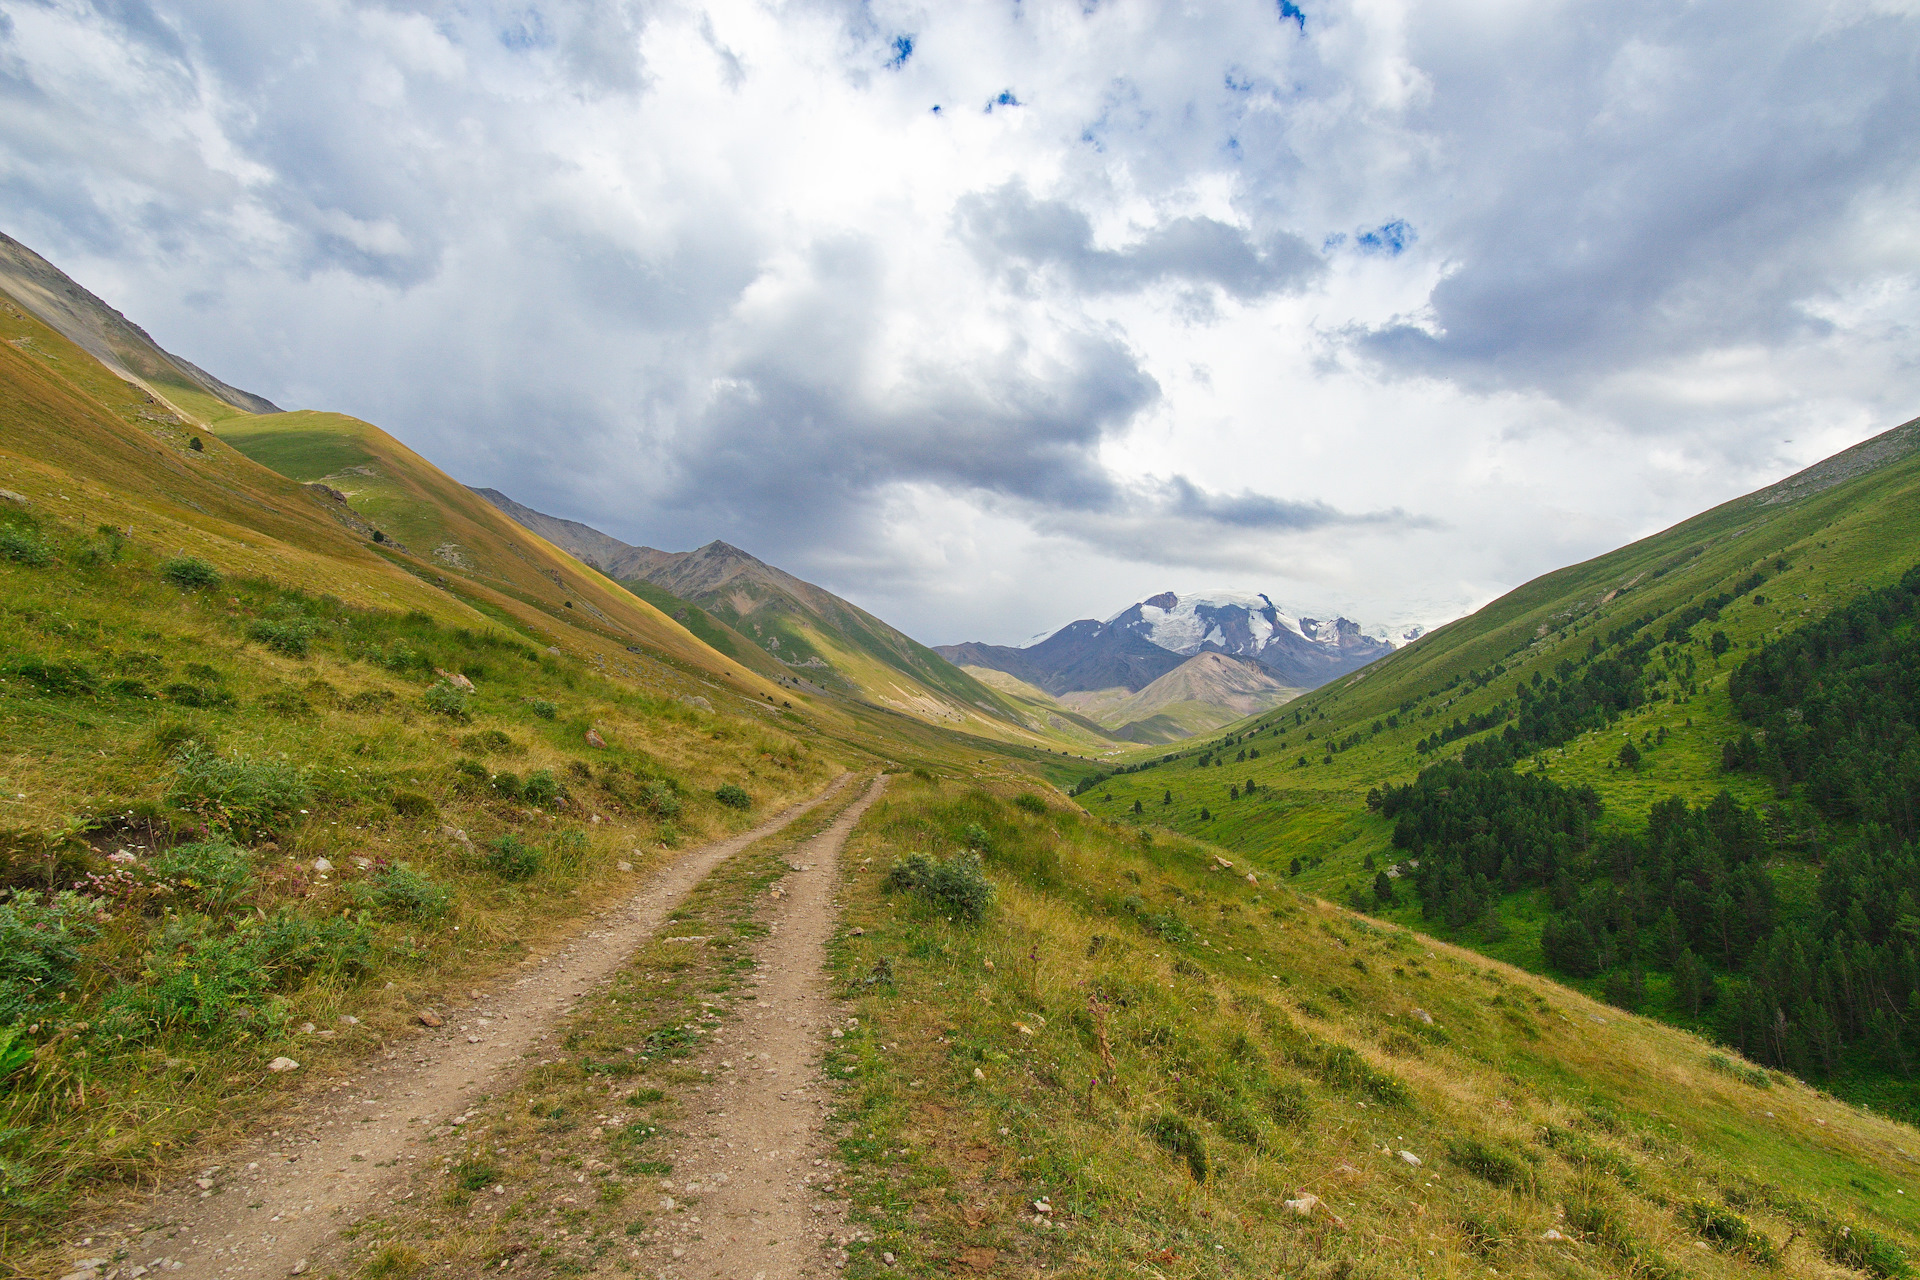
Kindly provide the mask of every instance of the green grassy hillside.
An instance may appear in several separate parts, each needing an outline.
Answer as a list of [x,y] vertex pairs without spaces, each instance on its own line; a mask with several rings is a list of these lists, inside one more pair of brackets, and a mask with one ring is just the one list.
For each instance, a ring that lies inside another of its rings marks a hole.
[[[1309,898],[1270,878],[1221,868],[1209,846],[1055,809],[1015,789],[900,778],[857,835],[837,975],[858,1019],[830,1051],[827,1077],[848,1083],[837,1116],[854,1202],[874,1238],[856,1250],[848,1275],[1481,1276],[1903,1275],[1920,1239],[1920,1185],[1909,1185],[1914,1132],[1741,1061],[1684,1032],[1631,1016],[1508,966]],[[930,856],[950,869],[925,891],[896,888],[911,857]],[[995,892],[977,924],[967,918],[981,872]]]
[[[1526,727],[1541,691],[1633,670],[1632,691],[1599,727],[1522,742],[1513,767],[1561,785],[1593,788],[1603,813],[1595,836],[1640,831],[1653,803],[1677,797],[1699,807],[1723,791],[1778,829],[1797,804],[1759,774],[1723,767],[1723,746],[1750,728],[1736,721],[1727,682],[1741,659],[1907,569],[1920,543],[1920,460],[1910,452],[1919,430],[1909,425],[1782,485],[1733,502],[1610,555],[1548,575],[1347,679],[1232,729],[1200,748],[1138,762],[1129,773],[1094,779],[1081,798],[1093,811],[1133,823],[1171,827],[1248,856],[1265,870],[1294,875],[1300,889],[1358,901],[1390,919],[1417,922],[1506,960],[1543,968],[1541,933],[1552,908],[1543,889],[1502,895],[1497,924],[1443,922],[1415,903],[1408,880],[1391,904],[1372,892],[1377,876],[1401,858],[1391,846],[1393,823],[1369,811],[1367,793],[1411,780],[1429,763],[1499,750],[1485,745]],[[1788,912],[1813,889],[1821,854],[1782,834],[1773,837],[1768,868]],[[1888,1093],[1882,1074],[1841,1072],[1850,1095],[1909,1110],[1916,1103],[1904,1088]],[[1671,1012],[1665,975],[1650,973],[1635,1004]],[[1619,757],[1630,741],[1640,756],[1631,769]]]

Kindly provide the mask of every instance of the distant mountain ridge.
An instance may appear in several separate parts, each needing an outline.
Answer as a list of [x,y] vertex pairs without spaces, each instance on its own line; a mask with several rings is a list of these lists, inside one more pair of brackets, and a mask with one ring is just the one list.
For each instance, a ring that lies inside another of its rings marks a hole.
[[[924,718],[951,722],[979,713],[1024,726],[1029,720],[1000,694],[882,620],[830,592],[718,539],[687,553],[627,544],[587,525],[538,512],[494,489],[478,488],[473,491],[520,524],[623,583],[729,654],[751,650],[758,662],[769,660],[808,679]],[[719,627],[700,631],[692,609],[702,610]]]
[[1057,696],[1074,692],[1124,688],[1136,694],[1198,653],[1215,653],[1258,662],[1281,687],[1312,689],[1385,655],[1422,634],[1417,627],[1392,636],[1383,629],[1369,631],[1350,619],[1298,617],[1280,609],[1264,594],[1213,593],[1185,595],[1164,592],[1132,605],[1104,621],[1080,619],[1023,647],[971,643],[934,647],[936,652],[958,664],[1003,671]]

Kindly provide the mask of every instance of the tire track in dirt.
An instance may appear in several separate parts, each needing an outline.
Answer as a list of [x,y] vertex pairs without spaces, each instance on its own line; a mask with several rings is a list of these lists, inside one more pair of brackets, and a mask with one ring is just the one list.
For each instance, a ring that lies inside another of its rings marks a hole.
[[473,991],[464,1009],[445,1011],[444,1025],[388,1050],[362,1073],[341,1079],[325,1097],[310,1097],[262,1123],[269,1136],[240,1143],[215,1157],[223,1162],[185,1186],[157,1195],[121,1223],[87,1232],[92,1240],[69,1267],[104,1280],[111,1271],[121,1280],[152,1274],[156,1280],[243,1280],[299,1274],[337,1262],[343,1248],[338,1231],[401,1190],[428,1158],[422,1138],[462,1126],[474,1101],[538,1049],[555,1023],[658,929],[678,901],[721,863],[780,830],[840,792],[852,775],[843,774],[821,792],[741,834],[690,852],[665,868],[619,905],[590,920],[559,951],[533,957]]
[[670,1280],[778,1280],[829,1275],[845,1260],[836,1231],[845,1229],[845,1199],[832,1198],[831,1155],[824,1132],[831,1096],[818,1067],[835,1006],[825,984],[826,946],[838,915],[839,855],[854,826],[885,790],[884,774],[826,830],[789,854],[790,873],[783,882],[787,904],[773,919],[760,951],[755,1005],[717,1036],[703,1063],[716,1082],[706,1095],[708,1112],[683,1134],[671,1184],[661,1184],[661,1192],[698,1195],[699,1219],[670,1214],[647,1244],[640,1270]]

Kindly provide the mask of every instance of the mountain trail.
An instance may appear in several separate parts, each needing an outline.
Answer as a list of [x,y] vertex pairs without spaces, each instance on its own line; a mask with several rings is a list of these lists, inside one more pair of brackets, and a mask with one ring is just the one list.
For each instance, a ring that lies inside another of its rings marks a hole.
[[649,1236],[638,1268],[663,1280],[780,1280],[832,1274],[843,1261],[846,1200],[833,1195],[832,1153],[824,1131],[831,1097],[818,1066],[836,1006],[825,985],[826,945],[838,914],[839,855],[854,826],[885,789],[884,774],[828,828],[790,854],[787,899],[762,946],[754,1011],[716,1035],[702,1062],[714,1083],[705,1098],[705,1112],[682,1137],[673,1183],[682,1196],[697,1194],[700,1217],[666,1214],[663,1228]]
[[841,791],[852,774],[843,774],[817,795],[734,837],[691,851],[646,883],[624,902],[588,921],[559,951],[534,957],[470,992],[464,1008],[443,1010],[443,1025],[387,1049],[382,1058],[261,1122],[267,1136],[239,1142],[183,1186],[161,1192],[118,1221],[92,1229],[67,1269],[72,1275],[116,1280],[278,1277],[302,1274],[339,1255],[341,1229],[393,1198],[429,1159],[422,1139],[457,1131],[478,1099],[519,1068],[591,987],[605,979],[657,930],[684,895],[729,858],[778,832]]

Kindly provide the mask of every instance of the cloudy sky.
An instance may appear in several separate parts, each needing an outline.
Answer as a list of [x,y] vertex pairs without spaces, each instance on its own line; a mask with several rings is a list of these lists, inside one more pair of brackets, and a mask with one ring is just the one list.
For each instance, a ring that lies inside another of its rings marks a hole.
[[1264,590],[1282,604],[1383,623],[1443,620],[1539,573],[1659,528],[1920,414],[1920,0],[1363,0],[674,3],[630,0],[0,0],[0,223],[189,358],[288,407],[341,409],[381,424],[456,476],[636,542],[682,550],[719,536],[850,597],[927,641],[1012,640],[1170,588]]

